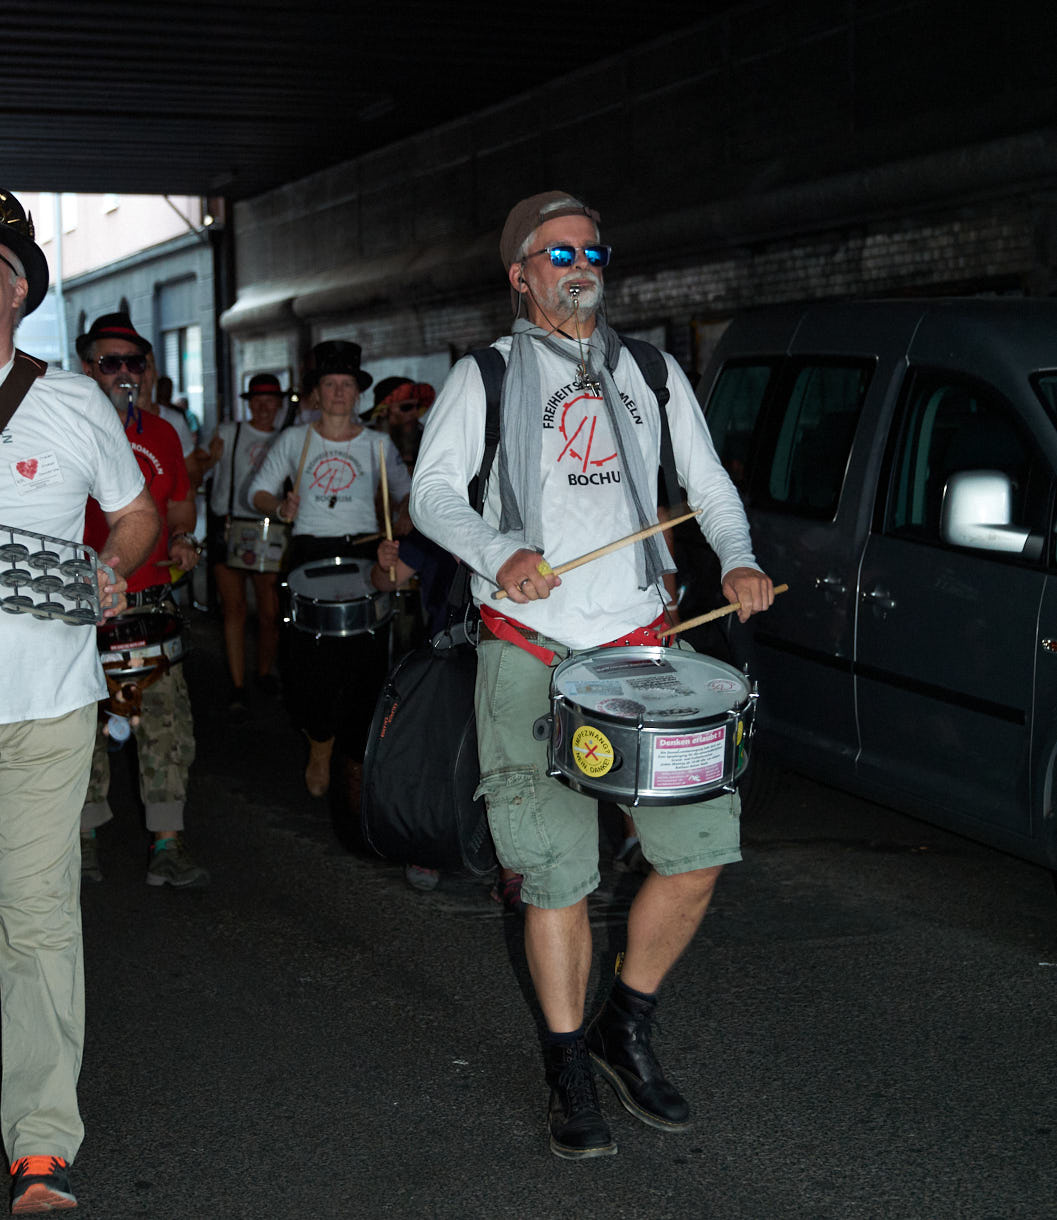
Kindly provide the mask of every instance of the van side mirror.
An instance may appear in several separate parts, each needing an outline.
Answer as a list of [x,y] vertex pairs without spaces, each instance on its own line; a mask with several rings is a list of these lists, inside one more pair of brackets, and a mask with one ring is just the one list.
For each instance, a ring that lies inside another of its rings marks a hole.
[[1005,473],[994,470],[960,471],[951,475],[944,490],[941,512],[940,533],[943,541],[952,545],[1005,553],[1027,553],[1031,530],[1012,524],[1013,482]]

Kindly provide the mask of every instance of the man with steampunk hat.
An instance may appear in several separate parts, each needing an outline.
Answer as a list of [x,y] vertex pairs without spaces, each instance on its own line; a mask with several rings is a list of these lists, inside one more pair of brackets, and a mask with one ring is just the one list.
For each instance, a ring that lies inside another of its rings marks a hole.
[[[600,310],[610,248],[599,241],[598,213],[564,191],[549,191],[523,200],[511,210],[501,235],[500,254],[517,316],[511,334],[495,343],[506,364],[499,403],[500,441],[480,517],[467,502],[467,485],[479,469],[484,448],[486,390],[475,359],[457,362],[430,413],[415,471],[411,508],[416,526],[469,565],[482,618],[476,711],[483,794],[499,860],[524,875],[526,955],[546,1024],[545,1073],[550,1089],[550,1149],[558,1157],[577,1159],[616,1153],[616,1144],[600,1109],[591,1064],[604,1074],[627,1110],[646,1125],[673,1133],[689,1127],[689,1105],[662,1070],[651,1048],[650,1027],[659,989],[701,923],[723,864],[740,859],[737,793],[722,792],[700,803],[636,808],[635,817],[644,853],[653,866],[629,910],[626,956],[605,1005],[585,1030],[585,998],[593,954],[586,896],[599,884],[597,802],[548,774],[547,745],[533,734],[533,722],[548,710],[552,668],[572,653],[612,644],[657,646],[667,603],[661,578],[674,567],[662,537],[656,535],[557,577],[545,561],[569,560],[656,523],[664,391],[677,473],[723,566],[723,590],[742,620],[772,604],[773,584],[756,566],[741,502],[716,455],[690,386],[673,358],[628,345],[608,327]],[[500,615],[491,595],[500,589],[508,598]]]
[[[359,420],[358,400],[374,379],[360,367],[361,346],[351,341],[333,340],[317,344],[312,353],[321,418],[306,427],[286,429],[274,444],[251,487],[250,500],[260,512],[293,523],[288,565],[292,584],[300,566],[310,561],[344,558],[364,561],[364,593],[370,593],[365,574],[371,567],[381,525],[379,499],[384,462],[393,522],[406,530],[410,521],[399,522],[411,486],[408,472],[391,442],[383,434],[365,429]],[[376,695],[387,669],[386,632],[361,630],[342,636],[310,633],[291,626],[284,684],[296,726],[306,734],[310,752],[304,780],[311,795],[322,796],[329,790],[331,758],[337,734],[342,734],[355,770],[362,759]],[[294,486],[283,494],[286,479]]]
[[248,715],[246,684],[245,631],[247,615],[246,580],[252,579],[258,626],[256,677],[256,694],[272,695],[277,682],[272,674],[278,647],[278,567],[264,571],[259,550],[249,556],[250,568],[234,554],[239,522],[256,532],[264,517],[248,499],[249,488],[278,435],[277,418],[287,394],[273,373],[253,374],[241,398],[247,403],[250,419],[221,422],[210,443],[209,452],[213,474],[210,501],[211,524],[208,551],[223,612],[225,648],[232,688],[227,710],[235,721]]
[[[84,1136],[75,1093],[84,1035],[84,985],[79,893],[78,819],[88,782],[99,700],[106,695],[94,629],[13,613],[0,620],[0,835],[0,1007],[3,1072],[0,1090],[0,1131],[13,1175],[12,1212],[26,1214],[76,1206],[67,1173]],[[127,575],[148,555],[159,529],[157,514],[134,455],[110,404],[88,377],[52,368],[14,349],[14,333],[21,318],[41,304],[48,286],[48,262],[35,240],[31,219],[13,195],[0,189],[0,511],[8,542],[20,529],[76,542],[82,535],[87,497],[97,497],[105,529],[97,552],[117,573],[112,581],[100,571],[100,588],[107,618],[123,608]]]
[[[136,330],[127,313],[117,312],[99,316],[76,342],[84,372],[98,383],[123,423],[164,527],[148,560],[130,579],[129,604],[145,625],[153,620],[145,610],[174,615],[170,567],[191,571],[196,565],[202,548],[193,533],[196,509],[179,438],[169,423],[137,405],[144,389],[150,389],[150,342]],[[194,756],[194,736],[190,697],[180,664],[175,664],[156,681],[140,683],[137,735],[140,795],[145,807],[145,822],[153,838],[146,876],[148,885],[181,888],[207,886],[210,875],[192,859],[182,839],[188,775]],[[101,729],[97,739],[88,794],[81,820],[84,877],[101,881],[95,834],[113,815],[108,802],[109,760],[106,737]],[[85,540],[92,546],[103,530],[97,506],[90,504],[86,520]]]
[[413,470],[419,447],[423,428],[422,418],[435,399],[435,392],[432,386],[424,382],[417,383],[406,377],[393,376],[381,380],[375,387],[373,408],[361,413],[361,418],[376,430],[386,432],[397,448],[409,469]]

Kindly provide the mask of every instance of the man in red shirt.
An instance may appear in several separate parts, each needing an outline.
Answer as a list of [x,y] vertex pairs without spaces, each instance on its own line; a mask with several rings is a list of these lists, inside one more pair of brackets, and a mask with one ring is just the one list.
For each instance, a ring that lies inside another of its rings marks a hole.
[[[201,548],[194,535],[195,505],[179,439],[171,424],[135,405],[150,398],[149,341],[137,333],[126,313],[103,314],[76,343],[84,372],[95,380],[117,409],[162,521],[162,531],[148,560],[128,579],[129,607],[157,606],[173,610],[169,566],[190,570],[196,565]],[[182,888],[208,885],[209,874],[191,858],[182,840],[188,771],[194,756],[194,736],[189,694],[180,665],[174,665],[165,675],[142,690],[142,710],[137,728],[140,794],[145,807],[146,826],[154,838],[147,875],[147,884]],[[105,736],[98,734],[90,784],[81,820],[83,877],[101,881],[95,831],[113,816],[107,798],[109,767]],[[105,524],[93,501],[89,501],[85,539],[95,547]]]

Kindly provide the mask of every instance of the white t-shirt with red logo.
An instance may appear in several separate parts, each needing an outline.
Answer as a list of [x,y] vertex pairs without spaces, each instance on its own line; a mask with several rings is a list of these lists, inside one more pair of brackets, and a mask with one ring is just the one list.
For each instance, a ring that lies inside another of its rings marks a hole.
[[[342,442],[325,440],[312,428],[309,434],[307,454],[299,488],[300,506],[292,527],[292,535],[329,536],[371,534],[380,531],[375,494],[380,484],[380,470],[383,451],[391,509],[409,493],[410,481],[407,469],[388,436],[366,428],[352,439]],[[306,435],[305,427],[295,427],[284,430],[271,448],[250,488],[249,500],[260,490],[279,496],[285,478],[296,479]]]
[[[107,513],[131,504],[144,487],[144,477],[124,432],[117,412],[93,380],[83,375],[50,368],[45,377],[36,379],[0,437],[0,524],[72,542],[83,538],[86,498],[93,496]],[[0,724],[56,717],[106,697],[94,626],[71,626],[62,621],[0,612]],[[19,542],[36,549],[26,538],[0,530],[0,543]],[[0,369],[0,385],[11,371],[13,360]],[[0,597],[14,593],[12,589],[0,588]]]
[[[474,597],[573,649],[596,647],[655,620],[663,609],[663,590],[639,588],[635,549],[632,545],[566,573],[550,596],[524,605],[491,601],[497,570],[520,547],[517,541],[498,533],[500,502],[497,455],[487,487],[483,516],[478,516],[467,503],[465,486],[478,470],[483,455],[486,402],[477,362],[467,357],[456,364],[428,415],[414,475],[411,510],[417,528],[474,568]],[[539,343],[534,343],[540,374],[541,477],[544,556],[553,568],[638,530],[605,408],[597,394],[574,388],[575,367]],[[689,383],[674,359],[666,354],[670,397],[667,408],[677,471],[691,507],[702,508],[700,526],[726,572],[738,566],[756,566],[742,503],[717,455]],[[656,399],[629,351],[623,350],[614,376],[650,473],[660,468],[660,420]],[[507,358],[512,340],[506,336],[494,344]]]
[[[214,514],[260,519],[264,515],[252,504],[249,491],[271,447],[281,434],[276,430],[265,432],[248,423],[225,422],[217,427],[217,434],[223,442],[223,453],[213,470],[210,506]],[[233,448],[235,494],[232,499],[231,491],[233,460]]]

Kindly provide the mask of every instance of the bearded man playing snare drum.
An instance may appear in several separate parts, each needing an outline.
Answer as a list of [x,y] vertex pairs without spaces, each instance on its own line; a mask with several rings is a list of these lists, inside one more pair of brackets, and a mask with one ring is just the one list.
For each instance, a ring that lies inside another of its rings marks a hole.
[[[726,791],[699,803],[635,808],[643,851],[653,867],[631,906],[623,967],[603,1008],[585,1031],[585,1000],[592,955],[586,896],[599,884],[597,801],[548,776],[547,747],[533,736],[533,722],[547,711],[551,668],[571,653],[613,643],[656,644],[665,609],[662,575],[675,566],[659,534],[558,578],[541,559],[568,560],[656,522],[661,433],[658,403],[638,364],[599,312],[610,249],[599,242],[598,214],[565,192],[551,191],[524,200],[511,209],[499,249],[518,315],[511,335],[494,344],[507,361],[500,410],[500,442],[480,517],[469,506],[466,489],[483,457],[486,394],[477,363],[469,357],[456,364],[428,417],[413,481],[411,511],[417,528],[469,564],[483,620],[478,658],[477,721],[483,793],[500,862],[524,875],[526,954],[547,1029],[545,1053],[551,1151],[567,1160],[613,1154],[617,1148],[599,1105],[590,1063],[594,1061],[632,1114],[655,1129],[680,1132],[689,1126],[689,1106],[661,1069],[650,1047],[649,1029],[661,983],[689,944],[708,907],[722,865],[740,859],[738,796]],[[742,621],[773,603],[773,582],[757,568],[741,503],[715,452],[691,388],[673,358],[667,355],[668,412],[679,479],[722,566],[724,592]],[[497,614],[492,596],[499,589],[508,597],[509,613]]]

